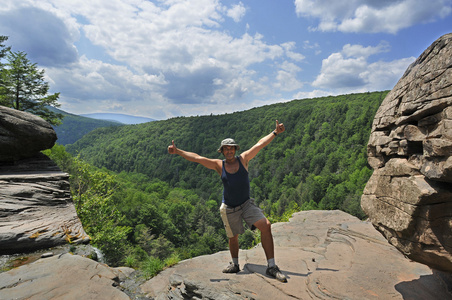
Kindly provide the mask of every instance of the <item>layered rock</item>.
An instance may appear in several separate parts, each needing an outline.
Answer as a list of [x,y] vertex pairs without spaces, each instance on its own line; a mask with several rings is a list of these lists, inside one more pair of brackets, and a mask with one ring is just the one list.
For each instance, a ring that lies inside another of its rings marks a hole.
[[364,191],[361,202],[361,206],[374,225],[387,239],[392,244],[408,257],[442,271],[452,272],[452,34],[447,34],[437,40],[410,66],[394,88],[385,98],[375,116],[368,145],[368,160],[374,171]]
[[0,162],[11,161],[16,161],[23,158],[28,158],[33,156],[39,151],[51,148],[57,139],[56,134],[51,125],[39,117],[29,113],[12,109],[0,105]]
[[449,299],[452,295],[442,284],[440,279],[426,266],[409,260],[391,246],[370,222],[364,222],[341,211],[305,211],[294,214],[288,223],[273,224],[272,228],[275,244],[276,263],[288,278],[288,283],[282,283],[266,275],[266,262],[264,252],[261,245],[249,250],[240,250],[240,258],[241,271],[236,274],[224,274],[221,270],[230,262],[230,253],[226,251],[183,261],[177,265],[165,270],[155,277],[141,286],[142,291],[152,299]]
[[66,243],[84,243],[89,241],[89,237],[85,232],[80,221],[77,216],[70,192],[69,175],[61,171],[47,156],[43,155],[39,151],[53,146],[56,139],[55,132],[45,121],[31,114],[0,107],[0,249],[0,254],[21,252],[51,247]]

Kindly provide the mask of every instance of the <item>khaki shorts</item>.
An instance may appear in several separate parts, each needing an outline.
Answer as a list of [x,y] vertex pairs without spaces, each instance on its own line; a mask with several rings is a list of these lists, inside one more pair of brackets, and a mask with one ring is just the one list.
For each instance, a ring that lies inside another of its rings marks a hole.
[[253,224],[265,217],[262,211],[259,207],[255,205],[254,201],[255,200],[251,198],[245,202],[241,205],[236,207],[230,207],[223,203],[220,208],[220,212],[222,220],[223,221],[228,238],[231,238],[238,234],[244,233],[244,228],[242,220],[244,220],[249,227],[253,229]]

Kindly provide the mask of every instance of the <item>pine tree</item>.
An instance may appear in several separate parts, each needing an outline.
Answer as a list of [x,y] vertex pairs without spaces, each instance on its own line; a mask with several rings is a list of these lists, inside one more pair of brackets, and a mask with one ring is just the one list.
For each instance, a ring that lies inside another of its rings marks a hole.
[[2,67],[1,60],[2,58],[6,56],[7,52],[10,51],[10,47],[6,47],[3,43],[9,38],[6,36],[0,36],[0,68]]
[[50,106],[57,107],[61,105],[58,103],[59,93],[48,95],[49,85],[44,79],[44,70],[39,70],[36,64],[31,62],[27,57],[26,53],[22,52],[8,52],[6,66],[0,70],[2,80],[0,88],[0,104],[15,109],[32,113],[41,117],[53,125],[61,124],[62,114],[54,112],[49,109]]

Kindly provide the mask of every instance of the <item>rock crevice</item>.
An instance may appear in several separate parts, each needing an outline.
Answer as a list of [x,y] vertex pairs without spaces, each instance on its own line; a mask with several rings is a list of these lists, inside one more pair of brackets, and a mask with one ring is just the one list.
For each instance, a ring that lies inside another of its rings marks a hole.
[[373,174],[367,184],[362,197],[361,206],[374,225],[387,239],[392,244],[409,258],[446,272],[452,272],[452,88],[452,34],[447,34],[437,40],[410,66],[394,88],[385,98],[375,116],[367,149],[369,163],[374,170]]

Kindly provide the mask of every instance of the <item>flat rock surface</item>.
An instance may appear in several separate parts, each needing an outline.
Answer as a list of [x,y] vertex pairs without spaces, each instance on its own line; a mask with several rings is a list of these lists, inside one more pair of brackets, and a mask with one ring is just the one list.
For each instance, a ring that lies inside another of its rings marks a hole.
[[451,299],[452,296],[442,284],[440,278],[435,275],[429,267],[409,260],[387,242],[385,238],[368,222],[364,222],[341,211],[307,211],[294,214],[290,222],[273,224],[272,228],[275,244],[276,262],[288,279],[288,283],[282,283],[265,275],[266,263],[264,252],[260,245],[252,249],[240,251],[240,264],[242,271],[236,274],[222,274],[222,269],[228,265],[231,256],[227,251],[183,261],[171,268],[165,270],[141,286],[142,291],[150,298],[161,299]]
[[43,258],[33,263],[16,268],[4,273],[0,273],[0,299],[34,299],[38,300],[45,299],[84,299],[82,300],[99,299],[130,299],[129,296],[116,287],[122,279],[128,276],[135,270],[126,268],[120,268],[114,269],[89,259],[76,255],[64,254],[47,258]]

